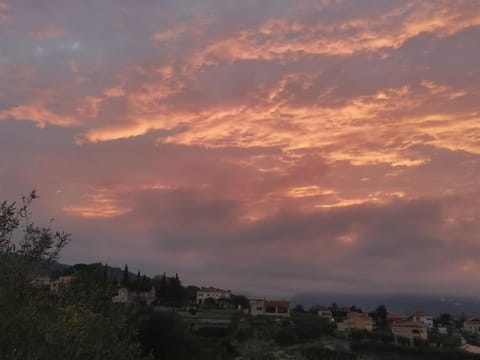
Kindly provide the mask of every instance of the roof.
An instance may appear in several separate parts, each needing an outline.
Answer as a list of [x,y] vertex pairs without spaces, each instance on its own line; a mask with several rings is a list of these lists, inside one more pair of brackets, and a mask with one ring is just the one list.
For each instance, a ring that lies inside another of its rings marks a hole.
[[480,354],[480,347],[468,344],[467,344],[463,346],[462,345],[462,349],[468,352],[475,354]]
[[412,312],[411,316],[416,317],[424,317],[428,316],[425,312],[421,311],[417,311],[413,313]]
[[396,321],[405,320],[406,318],[406,316],[394,314],[387,314],[387,320],[390,321]]
[[347,315],[348,318],[358,318],[371,319],[369,315],[366,313],[353,312],[349,312]]
[[198,292],[203,292],[216,293],[220,293],[224,294],[229,293],[231,292],[229,290],[225,290],[211,287],[203,287],[199,289]]
[[427,326],[422,323],[410,321],[398,321],[400,322],[396,322],[391,326],[394,327],[399,327],[418,328],[422,328],[423,330]]
[[470,318],[466,320],[465,323],[474,324],[478,324],[480,323],[480,319],[478,318]]
[[277,300],[265,300],[265,307],[279,307],[288,308],[290,307],[290,303],[289,301]]

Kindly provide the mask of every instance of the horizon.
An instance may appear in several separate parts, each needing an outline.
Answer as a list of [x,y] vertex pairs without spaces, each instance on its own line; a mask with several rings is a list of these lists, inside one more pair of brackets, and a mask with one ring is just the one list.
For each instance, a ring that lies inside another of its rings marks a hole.
[[198,2],[192,0],[133,3],[126,1],[94,3],[69,0],[25,1],[0,0],[0,201],[16,201],[35,188],[40,197],[33,205],[33,217],[42,226],[54,217],[53,227],[73,234],[59,261],[70,264],[99,261],[128,266],[148,274],[178,273],[185,285],[198,284],[273,296],[314,292],[354,294],[405,294],[480,297],[476,286],[480,265],[480,133],[480,7],[476,1],[276,0],[234,2],[213,0]]

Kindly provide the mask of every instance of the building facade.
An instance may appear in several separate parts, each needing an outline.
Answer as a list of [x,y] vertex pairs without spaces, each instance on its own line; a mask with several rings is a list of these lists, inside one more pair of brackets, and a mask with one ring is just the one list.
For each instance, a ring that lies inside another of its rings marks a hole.
[[322,308],[318,310],[318,314],[319,318],[323,319],[329,322],[333,322],[334,321],[332,312],[328,309],[324,308]]
[[263,315],[275,317],[281,317],[288,318],[290,315],[290,302],[283,300],[268,300],[264,298],[249,298],[250,312],[251,316],[258,316]]
[[428,340],[428,327],[424,324],[420,322],[406,321],[401,321],[393,324],[391,329],[394,336],[397,337],[412,340],[417,339]]
[[227,300],[231,299],[231,294],[230,290],[224,290],[211,287],[205,288],[207,287],[201,287],[196,293],[196,303],[199,305],[204,304],[205,300],[209,298],[214,300],[217,301],[221,299],[225,299]]
[[364,331],[372,332],[373,328],[373,320],[367,313],[351,312],[347,313],[347,318],[343,321],[337,323],[337,330],[341,332],[349,332],[353,330]]
[[118,289],[118,294],[112,297],[112,302],[122,304],[144,304],[150,307],[155,300],[156,296],[155,290],[153,287],[148,291],[141,291],[131,290],[127,288],[123,287]]
[[66,276],[62,276],[55,280],[50,282],[50,292],[53,294],[59,294],[60,291],[70,286],[74,279],[74,275],[64,275]]
[[433,317],[426,314],[426,313],[419,311],[414,313],[410,316],[410,319],[411,321],[424,324],[424,325],[428,327],[426,328],[433,329],[434,325],[433,321]]
[[463,325],[463,330],[467,333],[471,335],[480,335],[480,319],[478,318],[470,318],[465,321]]

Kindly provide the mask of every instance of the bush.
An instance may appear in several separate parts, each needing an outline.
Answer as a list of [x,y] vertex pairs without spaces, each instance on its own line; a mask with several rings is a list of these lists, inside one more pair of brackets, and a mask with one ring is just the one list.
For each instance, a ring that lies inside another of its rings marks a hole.
[[138,337],[144,354],[152,354],[158,358],[172,358],[183,356],[192,351],[191,340],[187,326],[176,313],[166,313],[145,313],[140,315],[132,324],[136,329],[138,333]]
[[210,327],[203,327],[198,329],[195,334],[198,336],[206,337],[211,338],[222,338],[227,336],[228,335],[228,331],[226,328],[220,327],[208,326]]

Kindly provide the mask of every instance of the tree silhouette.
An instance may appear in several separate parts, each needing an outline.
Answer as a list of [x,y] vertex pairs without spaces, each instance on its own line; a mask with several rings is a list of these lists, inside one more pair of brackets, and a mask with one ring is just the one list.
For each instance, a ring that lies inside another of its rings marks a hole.
[[122,285],[127,285],[129,281],[129,274],[128,265],[125,265],[123,275]]

